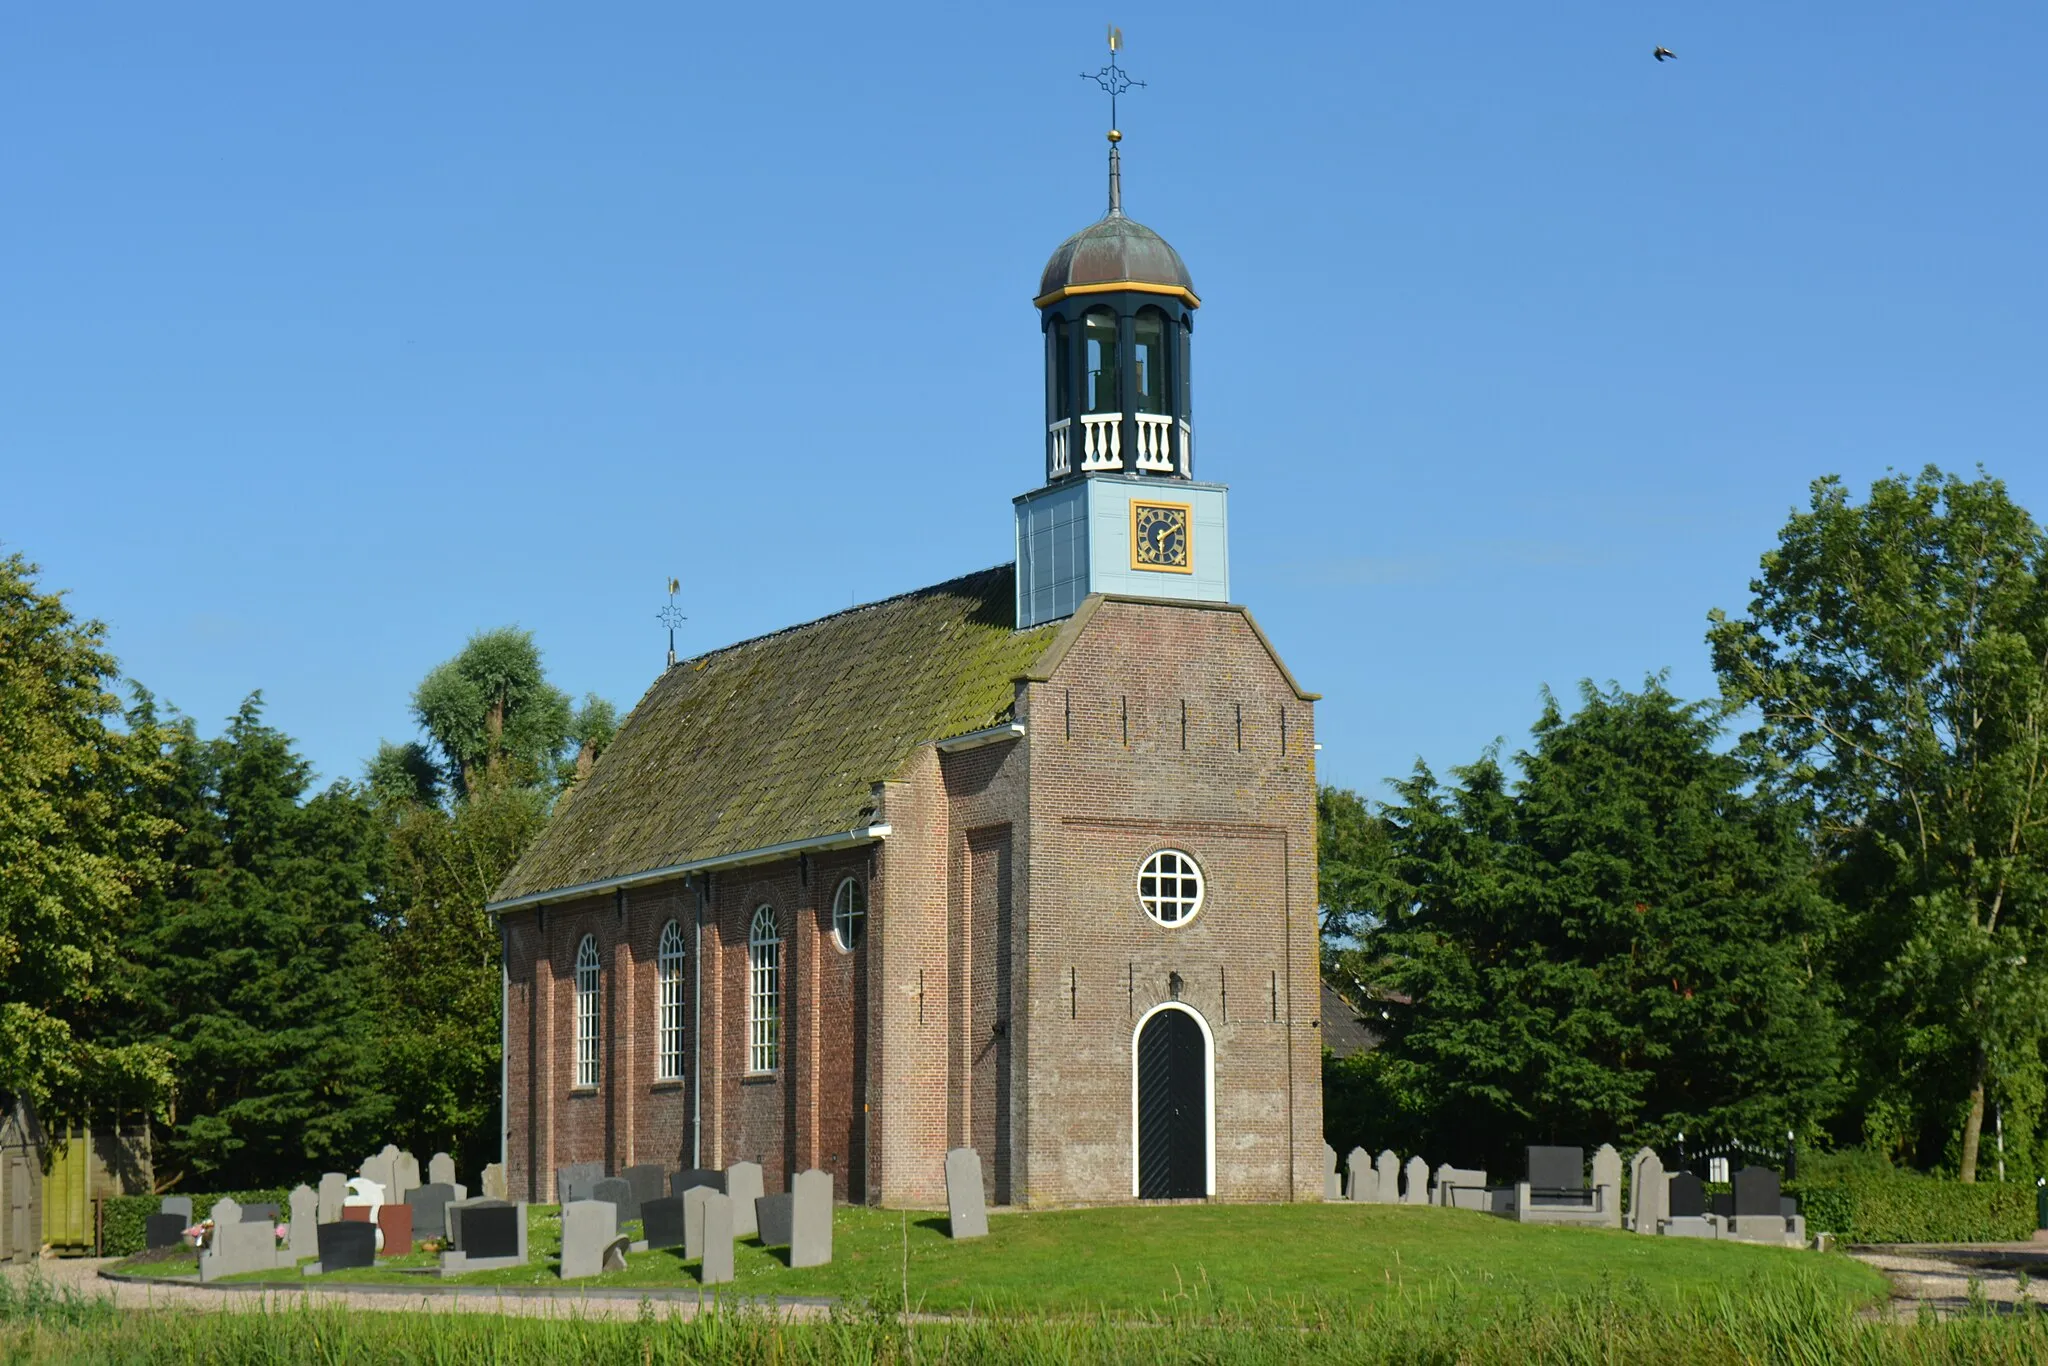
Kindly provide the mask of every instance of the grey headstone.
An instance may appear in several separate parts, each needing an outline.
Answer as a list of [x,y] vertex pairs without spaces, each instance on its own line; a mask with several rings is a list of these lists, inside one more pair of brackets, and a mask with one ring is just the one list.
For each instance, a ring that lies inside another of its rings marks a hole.
[[1777,1173],[1767,1168],[1747,1166],[1734,1173],[1731,1179],[1733,1190],[1733,1212],[1736,1219],[1781,1217],[1781,1183]]
[[1586,1184],[1583,1149],[1576,1147],[1528,1146],[1528,1184],[1539,1191],[1583,1190]]
[[1651,1148],[1640,1149],[1631,1162],[1630,1183],[1630,1227],[1639,1234],[1652,1235],[1659,1233],[1663,1221],[1668,1218],[1668,1182],[1661,1159]]
[[362,1179],[373,1182],[385,1193],[387,1199],[395,1183],[395,1164],[397,1149],[391,1144],[363,1161],[357,1174]]
[[375,1226],[362,1220],[318,1224],[316,1231],[316,1244],[322,1272],[371,1267],[375,1264]]
[[833,1226],[833,1185],[830,1173],[813,1169],[800,1173],[793,1184],[792,1196],[794,1204],[792,1217],[790,1267],[797,1268],[824,1265],[831,1261]]
[[707,1186],[698,1185],[687,1188],[679,1198],[682,1203],[684,1235],[683,1243],[686,1259],[695,1259],[701,1257],[703,1244],[703,1211],[705,1200],[720,1193]]
[[1592,1185],[1610,1187],[1618,1197],[1622,1179],[1622,1161],[1617,1151],[1610,1144],[1602,1144],[1595,1152],[1592,1159]]
[[163,1196],[160,1201],[159,1212],[165,1214],[176,1214],[185,1218],[189,1227],[193,1213],[193,1205],[190,1196]]
[[430,1183],[408,1193],[405,1201],[413,1209],[413,1233],[415,1238],[443,1238],[447,1234],[446,1207],[456,1199],[455,1186],[445,1183]]
[[985,1237],[988,1231],[985,1189],[978,1154],[971,1148],[956,1148],[947,1153],[944,1164],[948,1204],[948,1235],[954,1239]]
[[604,1252],[618,1236],[616,1207],[608,1201],[580,1200],[563,1205],[561,1209],[562,1238],[560,1278],[565,1281],[596,1276],[602,1272]]
[[756,1200],[757,1236],[762,1245],[770,1247],[789,1245],[792,1234],[793,1212],[793,1195],[785,1193],[760,1197]]
[[1405,1181],[1402,1193],[1402,1203],[1410,1205],[1427,1205],[1429,1201],[1429,1184],[1430,1174],[1428,1164],[1420,1155],[1410,1157],[1405,1167]]
[[[277,1203],[252,1203],[241,1207],[241,1222],[263,1222],[274,1226],[279,1223]],[[218,1222],[219,1216],[216,1212],[214,1217]]]
[[1348,1199],[1353,1202],[1376,1202],[1378,1193],[1377,1174],[1371,1163],[1370,1158],[1362,1148],[1355,1147],[1346,1159]]
[[427,1183],[453,1186],[456,1182],[457,1173],[454,1161],[447,1152],[437,1152],[430,1157],[427,1168]]
[[733,1203],[731,1197],[714,1191],[703,1203],[703,1253],[700,1268],[700,1282],[704,1284],[728,1283],[734,1279],[734,1258]]
[[757,1233],[755,1201],[765,1193],[763,1170],[759,1164],[745,1161],[732,1164],[726,1169],[724,1183],[720,1188],[732,1201],[731,1219],[735,1238],[753,1237]]
[[481,1184],[482,1195],[486,1198],[503,1200],[509,1198],[509,1190],[504,1165],[497,1163],[490,1163],[484,1168]]
[[[666,1170],[657,1164],[641,1164],[626,1168],[621,1176],[631,1187],[633,1208],[637,1211],[648,1201],[666,1196]],[[632,1217],[645,1217],[637,1213]]]
[[182,1243],[184,1231],[189,1225],[186,1216],[174,1213],[159,1213],[146,1216],[145,1245],[148,1250],[177,1247]]
[[419,1163],[411,1152],[402,1150],[397,1153],[393,1163],[394,1187],[387,1187],[386,1198],[388,1203],[403,1203],[408,1192],[422,1185]]
[[318,1191],[318,1224],[339,1223],[342,1218],[341,1212],[348,1195],[348,1179],[345,1174],[330,1172],[322,1175]]
[[1439,1206],[1485,1210],[1491,1207],[1486,1195],[1488,1175],[1483,1169],[1460,1169],[1444,1163],[1435,1173],[1434,1201]]
[[612,1240],[604,1249],[601,1259],[602,1271],[620,1271],[625,1269],[627,1264],[627,1254],[633,1243],[629,1237],[622,1235]]
[[605,1178],[593,1184],[590,1199],[612,1203],[618,1211],[618,1220],[622,1224],[639,1218],[639,1211],[631,1183],[621,1178]]
[[650,1248],[662,1248],[684,1246],[685,1240],[684,1197],[663,1196],[642,1202],[641,1211],[644,1239]]
[[685,1169],[673,1174],[670,1183],[670,1194],[680,1195],[693,1186],[703,1185],[718,1191],[725,1191],[724,1173],[711,1169]]
[[591,1199],[596,1182],[605,1178],[603,1163],[575,1163],[557,1170],[555,1193],[557,1202],[562,1205]]
[[1700,1178],[1689,1172],[1679,1172],[1670,1177],[1668,1185],[1668,1200],[1667,1219],[1702,1218],[1707,1213],[1704,1185]]
[[1393,1204],[1399,1201],[1399,1182],[1400,1164],[1397,1155],[1390,1150],[1383,1150],[1375,1162],[1378,1190],[1375,1200],[1379,1203]]
[[289,1252],[293,1260],[317,1256],[318,1195],[309,1185],[301,1184],[290,1193]]
[[201,1282],[209,1282],[224,1276],[256,1271],[276,1270],[278,1265],[274,1223],[268,1220],[243,1220],[241,1206],[229,1197],[216,1202],[212,1210],[214,1225],[209,1248],[200,1256]]
[[1324,1201],[1337,1201],[1342,1199],[1342,1182],[1339,1174],[1337,1156],[1333,1147],[1326,1142],[1325,1147],[1324,1172]]

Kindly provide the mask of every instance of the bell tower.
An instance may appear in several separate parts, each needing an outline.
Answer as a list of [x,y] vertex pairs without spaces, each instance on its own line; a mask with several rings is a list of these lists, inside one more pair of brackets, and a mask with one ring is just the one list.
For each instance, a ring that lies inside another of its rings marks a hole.
[[1115,97],[1137,84],[1116,62],[1122,35],[1111,30],[1109,64],[1092,77],[1111,96],[1107,214],[1060,244],[1046,264],[1035,300],[1045,341],[1046,396],[1045,485],[1015,499],[1017,547],[1017,624],[1021,629],[1072,614],[1090,593],[1228,602],[1227,488],[1195,481],[1191,370],[1192,318],[1201,304],[1184,261],[1159,234],[1123,214],[1119,128],[1115,127]]

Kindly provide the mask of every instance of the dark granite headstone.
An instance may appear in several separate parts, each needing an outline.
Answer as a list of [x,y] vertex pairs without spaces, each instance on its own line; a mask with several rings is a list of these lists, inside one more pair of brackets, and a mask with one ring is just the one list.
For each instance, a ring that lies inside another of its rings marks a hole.
[[1704,1184],[1698,1176],[1688,1172],[1680,1172],[1670,1176],[1668,1218],[1701,1218],[1707,1213]]
[[451,1184],[431,1183],[407,1192],[406,1202],[413,1210],[412,1232],[415,1238],[441,1238],[446,1236],[446,1205],[455,1198],[455,1187]]
[[1779,1212],[1781,1217],[1789,1220],[1798,1216],[1798,1202],[1796,1198],[1781,1196],[1779,1203],[1780,1207]]
[[594,1183],[589,1199],[611,1203],[616,1207],[616,1222],[621,1225],[630,1220],[639,1218],[639,1210],[631,1184],[622,1178],[607,1178]]
[[1527,1147],[1528,1185],[1538,1190],[1583,1190],[1586,1183],[1583,1151],[1580,1147],[1532,1146]]
[[680,1246],[684,1244],[684,1199],[680,1196],[664,1196],[642,1202],[640,1209],[644,1238],[650,1249]]
[[375,1228],[364,1220],[319,1225],[317,1229],[317,1244],[322,1272],[373,1266],[375,1259]]
[[725,1177],[722,1171],[707,1169],[686,1169],[673,1174],[670,1183],[670,1195],[678,1196],[693,1186],[707,1186],[722,1193],[725,1189]]
[[462,1251],[472,1258],[516,1257],[520,1252],[518,1221],[522,1213],[518,1206],[511,1204],[470,1204],[461,1209],[459,1226],[462,1238]]
[[180,1246],[185,1228],[189,1225],[183,1215],[157,1213],[148,1216],[146,1222],[146,1247],[151,1250]]
[[[659,1164],[642,1164],[626,1168],[622,1175],[632,1188],[634,1208],[639,1209],[647,1202],[667,1195],[665,1173]],[[644,1218],[644,1214],[629,1216]],[[629,1217],[622,1213],[622,1218]]]
[[1779,1217],[1781,1194],[1779,1177],[1776,1172],[1766,1168],[1747,1166],[1735,1172],[1732,1178],[1733,1196],[1733,1214],[1738,1220],[1753,1217],[1766,1218]]
[[791,1243],[794,1211],[794,1195],[787,1193],[760,1197],[756,1202],[757,1233],[762,1246],[785,1246]]
[[268,1222],[274,1224],[278,1221],[278,1206],[274,1203],[245,1205],[241,1209],[241,1222]]
[[453,1202],[444,1209],[444,1225],[449,1246],[456,1250],[470,1251],[465,1242],[464,1216],[473,1211],[485,1209],[509,1209],[515,1207],[513,1202],[491,1199],[481,1199],[461,1202]]
[[190,1196],[165,1196],[160,1199],[159,1212],[165,1214],[176,1214],[185,1218],[189,1228],[193,1214],[193,1204]]
[[1733,1193],[1716,1193],[1711,1196],[1709,1202],[1710,1212],[1724,1220],[1733,1216],[1735,1209],[1735,1203]]

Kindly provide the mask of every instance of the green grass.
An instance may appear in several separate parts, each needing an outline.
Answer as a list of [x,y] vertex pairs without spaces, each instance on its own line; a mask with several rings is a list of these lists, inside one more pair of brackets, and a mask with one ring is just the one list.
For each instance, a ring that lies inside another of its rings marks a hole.
[[[1304,1204],[1261,1206],[1149,1206],[992,1215],[988,1238],[956,1243],[945,1236],[943,1216],[852,1208],[837,1210],[832,1264],[792,1271],[783,1250],[740,1243],[729,1293],[745,1296],[825,1296],[933,1311],[985,1310],[1069,1314],[1158,1310],[1199,1297],[1204,1303],[1241,1309],[1257,1305],[1366,1304],[1417,1293],[1447,1304],[1486,1305],[1507,1299],[1556,1300],[1621,1285],[1643,1302],[1672,1305],[1717,1288],[1798,1283],[1834,1303],[1853,1307],[1880,1301],[1887,1290],[1879,1272],[1844,1256],[1687,1239],[1643,1238],[1616,1231],[1513,1224],[1487,1215],[1434,1208]],[[558,1277],[559,1223],[551,1207],[531,1208],[528,1266],[456,1278],[444,1284],[565,1287]],[[697,1269],[674,1249],[632,1254],[624,1270],[573,1283],[575,1287],[696,1289]],[[371,1270],[334,1273],[313,1284],[376,1282],[421,1285],[423,1280],[383,1263]],[[279,1280],[275,1272],[236,1279]]]

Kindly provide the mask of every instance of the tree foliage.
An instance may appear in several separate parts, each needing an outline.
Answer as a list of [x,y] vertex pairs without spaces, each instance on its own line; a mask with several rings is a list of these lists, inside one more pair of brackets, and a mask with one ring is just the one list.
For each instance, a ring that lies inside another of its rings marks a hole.
[[528,788],[553,780],[574,719],[568,696],[547,682],[531,632],[507,627],[477,633],[454,658],[433,669],[416,689],[413,701],[416,718],[431,738],[442,765],[442,777],[450,791],[472,796],[487,780]]

